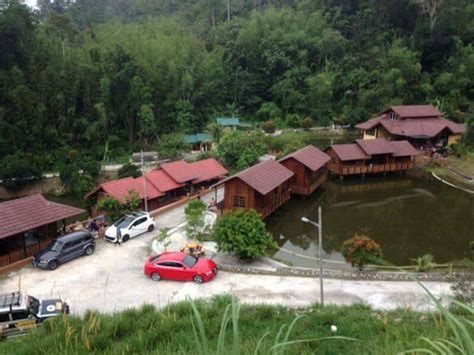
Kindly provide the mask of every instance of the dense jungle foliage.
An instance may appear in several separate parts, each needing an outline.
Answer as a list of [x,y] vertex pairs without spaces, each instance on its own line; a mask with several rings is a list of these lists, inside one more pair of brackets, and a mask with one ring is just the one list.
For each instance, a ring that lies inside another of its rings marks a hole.
[[251,122],[274,121],[279,127],[292,126],[296,118],[310,117],[318,126],[335,122],[354,124],[392,104],[432,103],[442,110],[449,119],[472,124],[474,88],[474,4],[468,0],[128,0],[38,0],[38,9],[33,10],[17,0],[0,2],[0,167],[5,180],[10,172],[16,176],[35,177],[45,170],[58,169],[72,153],[97,161],[107,156],[118,157],[134,149],[149,148],[159,144],[161,137],[170,133],[190,133],[203,130],[216,116],[237,115]]

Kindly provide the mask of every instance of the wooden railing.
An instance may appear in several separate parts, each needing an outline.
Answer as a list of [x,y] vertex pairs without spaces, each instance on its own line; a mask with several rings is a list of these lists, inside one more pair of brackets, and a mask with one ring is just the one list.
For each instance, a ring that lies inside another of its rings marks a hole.
[[0,267],[6,266],[24,259],[35,256],[39,251],[46,248],[51,242],[51,240],[45,240],[36,244],[26,247],[26,254],[24,248],[20,248],[11,250],[6,254],[0,255]]
[[396,171],[401,171],[415,168],[414,167],[414,162],[410,161],[410,162],[393,163],[381,164],[377,164],[361,166],[348,166],[340,165],[338,171],[339,174],[346,175],[358,174],[377,173]]

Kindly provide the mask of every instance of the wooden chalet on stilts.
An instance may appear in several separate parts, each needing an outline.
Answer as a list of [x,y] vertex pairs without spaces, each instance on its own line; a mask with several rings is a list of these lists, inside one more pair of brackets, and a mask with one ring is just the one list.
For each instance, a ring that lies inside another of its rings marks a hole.
[[268,160],[251,167],[214,185],[215,188],[223,184],[225,185],[223,210],[232,210],[237,208],[254,209],[261,214],[262,218],[266,217],[290,199],[290,191],[291,179],[294,175],[294,173],[276,161],[272,160]]
[[331,159],[328,155],[312,145],[308,145],[308,146],[286,156],[278,161],[281,164],[290,170],[295,174],[291,181],[291,193],[305,196],[309,196],[311,194],[327,179],[328,173],[326,163]]
[[400,171],[413,169],[415,165],[415,156],[421,153],[407,141],[388,141],[382,138],[366,140],[358,139],[354,144],[334,144],[325,151],[331,158],[328,164],[329,171],[340,176],[353,175],[359,175]]

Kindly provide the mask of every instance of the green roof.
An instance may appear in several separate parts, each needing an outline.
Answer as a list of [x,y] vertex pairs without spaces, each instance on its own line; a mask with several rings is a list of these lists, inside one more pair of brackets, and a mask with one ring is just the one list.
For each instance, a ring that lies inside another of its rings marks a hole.
[[203,142],[208,142],[212,141],[212,136],[208,133],[203,133],[192,134],[188,134],[184,136],[184,139],[186,143],[191,144],[195,144]]
[[216,121],[218,125],[227,126],[238,126],[240,125],[240,121],[239,118],[237,118],[231,117],[233,118],[225,117],[218,117],[216,120]]

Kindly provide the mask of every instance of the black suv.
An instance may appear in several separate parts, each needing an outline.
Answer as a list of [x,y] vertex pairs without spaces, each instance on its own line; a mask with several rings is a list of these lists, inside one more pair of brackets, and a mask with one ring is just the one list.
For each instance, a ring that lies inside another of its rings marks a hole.
[[95,249],[95,241],[91,233],[85,229],[80,231],[74,232],[60,237],[50,244],[48,248],[39,252],[33,261],[33,265],[44,269],[55,270],[59,265],[82,255],[92,255]]

